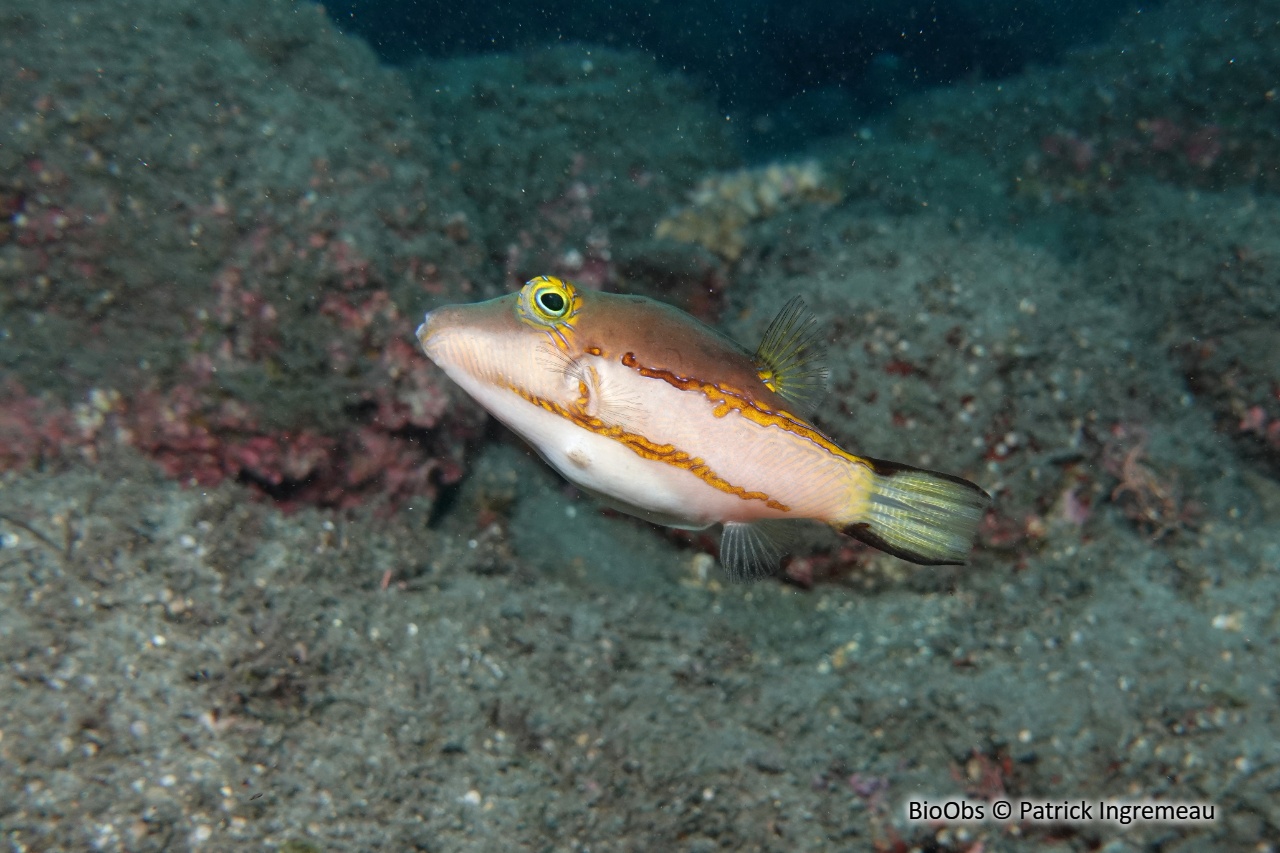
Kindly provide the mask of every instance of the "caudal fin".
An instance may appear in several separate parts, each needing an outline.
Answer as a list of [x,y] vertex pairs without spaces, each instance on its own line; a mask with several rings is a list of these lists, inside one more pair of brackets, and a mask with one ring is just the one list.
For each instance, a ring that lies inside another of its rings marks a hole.
[[952,565],[966,563],[979,524],[991,501],[990,495],[974,484],[961,478],[886,461],[866,459],[873,471],[871,490],[865,510],[859,520],[841,528],[842,532],[907,561],[925,565]]

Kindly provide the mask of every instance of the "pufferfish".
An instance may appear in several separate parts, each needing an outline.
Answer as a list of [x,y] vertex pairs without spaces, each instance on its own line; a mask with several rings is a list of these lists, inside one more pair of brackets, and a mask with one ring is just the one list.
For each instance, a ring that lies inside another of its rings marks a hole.
[[907,561],[925,565],[964,564],[990,498],[979,486],[959,477],[849,453],[797,413],[820,391],[826,377],[814,321],[797,298],[786,304],[753,354],[679,309],[644,297],[587,291],[554,277],[540,275],[516,293],[478,303],[441,307],[429,312],[416,334],[427,356],[491,414],[524,439],[564,478],[605,504],[651,522],[686,529],[724,526],[719,559],[732,581],[757,579],[777,569],[788,520],[815,520]]

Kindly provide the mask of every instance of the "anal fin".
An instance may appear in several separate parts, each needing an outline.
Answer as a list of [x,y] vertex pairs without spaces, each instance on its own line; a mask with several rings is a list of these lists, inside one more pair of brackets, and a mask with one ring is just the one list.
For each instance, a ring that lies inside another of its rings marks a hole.
[[724,523],[720,551],[720,561],[730,581],[736,583],[756,581],[777,574],[781,558],[787,551],[792,538],[791,526],[793,522],[784,521],[728,522]]

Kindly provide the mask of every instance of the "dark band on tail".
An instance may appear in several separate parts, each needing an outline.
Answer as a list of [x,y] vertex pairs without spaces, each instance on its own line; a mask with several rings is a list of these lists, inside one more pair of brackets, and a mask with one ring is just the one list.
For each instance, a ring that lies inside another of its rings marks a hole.
[[933,557],[900,547],[876,534],[867,523],[856,523],[844,527],[840,532],[888,554],[918,565],[934,566],[949,565],[965,565],[968,559],[948,557]]

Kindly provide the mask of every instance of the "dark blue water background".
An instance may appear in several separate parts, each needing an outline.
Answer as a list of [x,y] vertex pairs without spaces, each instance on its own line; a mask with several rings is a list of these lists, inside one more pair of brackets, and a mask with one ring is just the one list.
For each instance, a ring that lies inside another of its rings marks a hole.
[[573,41],[645,51],[670,70],[679,70],[704,83],[723,110],[737,120],[745,150],[760,154],[799,149],[812,138],[850,130],[911,92],[964,79],[1003,79],[1033,64],[1051,64],[1066,51],[1099,38],[1122,13],[1147,3],[1082,0],[1070,3],[958,2],[908,3],[892,1],[833,3],[822,0],[706,0],[692,3],[639,0],[585,5],[567,0],[532,3],[504,0],[474,3],[412,2],[408,0],[338,0],[324,5],[340,28],[365,38],[385,62],[400,66],[428,59],[511,51]]

